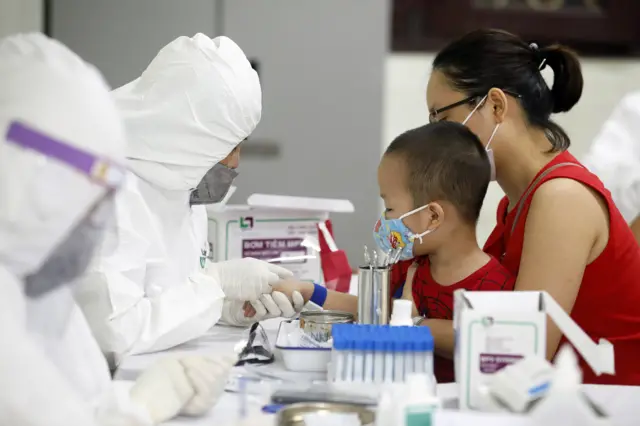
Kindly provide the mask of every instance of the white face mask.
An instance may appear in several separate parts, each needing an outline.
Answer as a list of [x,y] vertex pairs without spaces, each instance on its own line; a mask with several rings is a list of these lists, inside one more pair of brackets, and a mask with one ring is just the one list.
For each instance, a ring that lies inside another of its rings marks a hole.
[[[494,137],[498,130],[500,123],[497,123],[489,139],[485,148],[489,160],[491,171],[491,181],[496,181],[496,169],[494,155],[493,150],[489,147]],[[465,125],[471,117],[485,101],[488,95],[485,95],[481,100],[469,114],[461,124]]]

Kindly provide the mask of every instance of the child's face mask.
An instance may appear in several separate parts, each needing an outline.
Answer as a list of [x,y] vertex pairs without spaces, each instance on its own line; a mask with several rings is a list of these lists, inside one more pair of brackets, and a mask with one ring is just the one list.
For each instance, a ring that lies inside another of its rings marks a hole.
[[404,223],[402,219],[425,209],[429,205],[425,205],[404,214],[398,218],[394,219],[387,219],[384,212],[376,223],[373,230],[374,239],[379,247],[384,253],[388,253],[393,249],[398,248],[402,249],[399,259],[404,260],[412,259],[414,256],[413,249],[416,238],[422,243],[422,237],[432,232],[433,229],[425,231],[419,234],[413,233]]

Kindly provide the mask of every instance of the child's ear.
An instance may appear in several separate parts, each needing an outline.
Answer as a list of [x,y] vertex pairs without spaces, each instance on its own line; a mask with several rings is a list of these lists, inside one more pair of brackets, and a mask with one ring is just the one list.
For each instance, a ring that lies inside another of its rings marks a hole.
[[441,225],[444,219],[444,211],[442,207],[439,203],[435,202],[429,204],[426,211],[429,216],[429,222],[428,226],[430,229]]

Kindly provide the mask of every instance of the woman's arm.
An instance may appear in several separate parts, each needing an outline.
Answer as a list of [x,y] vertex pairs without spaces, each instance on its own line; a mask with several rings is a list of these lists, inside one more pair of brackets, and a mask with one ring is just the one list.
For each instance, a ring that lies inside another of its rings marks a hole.
[[[609,219],[607,206],[599,195],[579,182],[570,179],[558,178],[542,184],[535,193],[526,220],[523,248],[519,272],[514,290],[525,291],[547,291],[565,311],[570,314],[575,302],[586,266],[601,254],[607,244]],[[556,352],[562,333],[552,321],[547,321],[547,358],[551,359]]]
[[635,238],[638,242],[640,245],[640,215],[639,215],[630,223],[630,227],[635,237]]

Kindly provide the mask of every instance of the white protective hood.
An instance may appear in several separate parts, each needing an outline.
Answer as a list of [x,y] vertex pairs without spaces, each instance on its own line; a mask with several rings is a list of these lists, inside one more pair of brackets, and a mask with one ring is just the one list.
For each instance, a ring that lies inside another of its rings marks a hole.
[[0,180],[0,261],[16,276],[21,277],[38,269],[49,255],[94,203],[105,194],[106,189],[71,167],[30,149],[23,148],[7,141],[6,136],[9,126],[16,120],[60,141],[122,164],[125,141],[123,128],[105,82],[97,70],[57,41],[48,39],[43,34],[30,34],[11,37],[0,41]]
[[167,190],[188,191],[194,189],[209,169],[222,160],[242,141],[253,132],[261,117],[261,90],[258,77],[240,47],[227,37],[218,37],[213,40],[200,33],[191,38],[181,36],[163,48],[140,77],[112,93],[124,120],[128,138],[128,165],[137,176],[158,187]]
[[640,92],[634,92],[624,97],[604,124],[596,137],[583,161],[586,166],[599,177],[611,193],[615,203],[627,222],[633,221],[640,213]]

